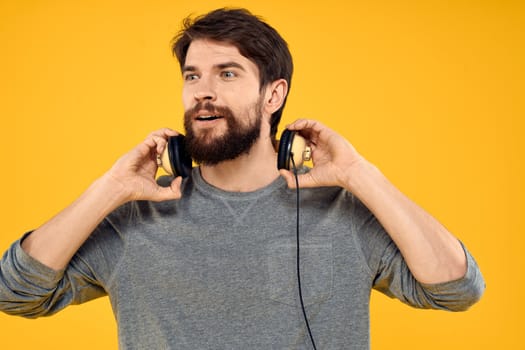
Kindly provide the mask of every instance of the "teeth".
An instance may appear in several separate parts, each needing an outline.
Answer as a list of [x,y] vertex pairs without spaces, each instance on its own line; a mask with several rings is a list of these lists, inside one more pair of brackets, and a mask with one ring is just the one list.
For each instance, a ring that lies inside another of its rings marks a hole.
[[220,117],[215,115],[210,115],[208,116],[200,116],[196,118],[199,120],[212,120],[217,119]]

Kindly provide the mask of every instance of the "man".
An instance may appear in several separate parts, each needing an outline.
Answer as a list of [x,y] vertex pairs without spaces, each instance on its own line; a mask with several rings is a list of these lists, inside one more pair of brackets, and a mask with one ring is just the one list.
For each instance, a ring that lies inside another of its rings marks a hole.
[[[161,187],[155,179],[158,156],[165,150],[168,137],[179,134],[169,129],[157,130],[123,157],[70,206],[42,226],[21,238],[5,253],[0,266],[0,308],[7,313],[29,317],[47,316],[65,307],[108,294],[118,323],[120,348],[125,349],[309,349],[361,349],[369,347],[369,294],[372,287],[415,307],[463,311],[480,298],[485,284],[471,254],[438,222],[402,194],[340,135],[315,120],[299,120],[286,127],[303,135],[312,148],[313,169],[301,169],[297,179],[301,193],[300,208],[302,212],[299,247],[295,240],[295,176],[290,170],[277,170],[276,133],[291,81],[292,63],[286,43],[275,30],[245,10],[220,9],[189,22],[174,41],[173,50],[180,63],[184,81],[183,94],[187,146],[194,160],[199,163],[188,178],[176,177]],[[301,257],[299,276],[295,258]]]

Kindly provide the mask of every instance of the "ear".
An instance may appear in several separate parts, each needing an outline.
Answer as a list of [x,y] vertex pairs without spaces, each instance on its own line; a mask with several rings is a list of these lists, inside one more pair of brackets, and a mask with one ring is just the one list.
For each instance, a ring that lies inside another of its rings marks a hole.
[[278,79],[267,86],[265,93],[264,107],[264,111],[270,115],[279,110],[283,104],[287,95],[288,91],[288,84],[285,79]]

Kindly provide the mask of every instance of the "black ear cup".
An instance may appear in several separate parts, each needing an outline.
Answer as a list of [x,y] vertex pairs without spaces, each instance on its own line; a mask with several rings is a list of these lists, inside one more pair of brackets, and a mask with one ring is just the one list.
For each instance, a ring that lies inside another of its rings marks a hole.
[[292,170],[293,167],[292,156],[295,163],[296,168],[300,168],[305,160],[309,160],[311,151],[307,145],[305,139],[295,131],[285,129],[282,133],[280,139],[277,160],[277,165],[278,169],[283,169]]
[[191,172],[192,166],[192,160],[186,149],[183,135],[169,137],[167,146],[165,151],[161,158],[161,166],[170,174],[174,176],[181,176],[184,178],[189,176]]
[[279,144],[277,162],[277,169],[283,169],[290,170],[291,166],[291,153],[292,143],[296,132],[295,132],[286,129],[282,132]]

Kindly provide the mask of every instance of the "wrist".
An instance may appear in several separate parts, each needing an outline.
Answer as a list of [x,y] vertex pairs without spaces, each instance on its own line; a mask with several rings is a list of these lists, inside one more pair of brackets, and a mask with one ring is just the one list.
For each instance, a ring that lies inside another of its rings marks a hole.
[[132,200],[132,195],[129,190],[128,186],[127,186],[112,175],[108,172],[94,182],[87,191],[90,194],[103,200],[107,203],[109,212],[124,204],[127,202]]
[[376,166],[362,157],[351,164],[344,173],[343,181],[343,187],[355,195],[359,197],[374,187],[374,183],[383,178],[382,174]]

